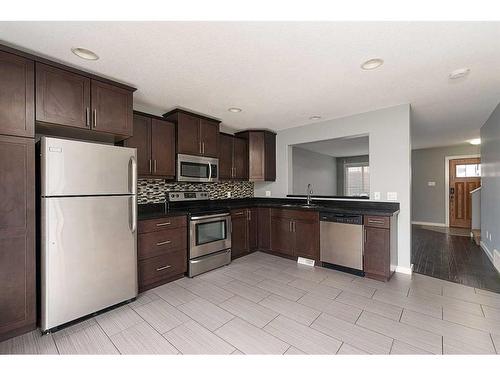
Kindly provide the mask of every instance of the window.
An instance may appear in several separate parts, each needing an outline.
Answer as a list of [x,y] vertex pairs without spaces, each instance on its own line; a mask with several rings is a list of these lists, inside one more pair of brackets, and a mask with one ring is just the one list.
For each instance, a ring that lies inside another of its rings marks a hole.
[[344,189],[344,194],[347,196],[369,196],[369,167],[368,163],[354,163],[352,164],[345,164],[344,169],[344,182],[345,180]]
[[481,165],[479,164],[463,164],[459,165],[456,165],[456,178],[475,177],[480,177],[481,175]]

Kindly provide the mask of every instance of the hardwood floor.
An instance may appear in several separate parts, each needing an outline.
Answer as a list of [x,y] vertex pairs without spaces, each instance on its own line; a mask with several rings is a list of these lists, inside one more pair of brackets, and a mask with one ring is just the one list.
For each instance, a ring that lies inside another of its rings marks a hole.
[[448,233],[443,233],[434,230],[430,230],[418,225],[412,225],[412,262],[414,266],[414,272],[454,282],[473,287],[491,290],[491,291],[500,292],[500,277],[482,249],[474,243],[473,238],[457,235],[452,235]]

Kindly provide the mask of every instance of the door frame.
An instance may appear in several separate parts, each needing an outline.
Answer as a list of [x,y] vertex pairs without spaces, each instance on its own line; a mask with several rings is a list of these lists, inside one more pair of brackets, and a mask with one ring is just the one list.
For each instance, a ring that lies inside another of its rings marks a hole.
[[449,156],[445,156],[445,192],[445,226],[449,228],[449,171],[449,164],[450,160],[458,159],[475,158],[481,158],[481,154],[472,154],[468,155],[461,155]]

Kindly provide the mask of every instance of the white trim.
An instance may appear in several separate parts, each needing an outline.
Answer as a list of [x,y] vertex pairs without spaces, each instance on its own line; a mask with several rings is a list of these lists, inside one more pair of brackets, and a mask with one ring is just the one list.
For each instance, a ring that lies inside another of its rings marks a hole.
[[395,272],[410,275],[412,275],[413,271],[413,265],[412,263],[410,267],[397,266],[395,270]]
[[417,221],[412,221],[411,224],[421,225],[430,226],[442,227],[446,227],[448,226],[444,223],[429,222]]
[[474,158],[479,157],[480,159],[481,155],[479,154],[474,154],[470,155],[461,155],[449,156],[445,156],[445,191],[445,226],[448,227],[449,225],[449,162],[450,160],[467,158]]
[[480,241],[480,246],[485,253],[495,269],[496,269],[499,274],[500,274],[500,268],[497,268],[495,265],[494,256],[487,247],[484,241]]

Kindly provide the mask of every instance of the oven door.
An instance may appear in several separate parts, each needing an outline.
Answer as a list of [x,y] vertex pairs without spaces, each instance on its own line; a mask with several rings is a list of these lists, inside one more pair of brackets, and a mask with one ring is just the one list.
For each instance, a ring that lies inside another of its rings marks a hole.
[[190,221],[190,254],[189,258],[192,259],[219,251],[231,248],[231,220],[229,212],[224,214],[206,215],[207,216],[192,217]]
[[181,154],[179,154],[177,160],[177,181],[200,182],[218,182],[218,159],[214,158],[210,158]]

